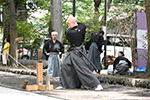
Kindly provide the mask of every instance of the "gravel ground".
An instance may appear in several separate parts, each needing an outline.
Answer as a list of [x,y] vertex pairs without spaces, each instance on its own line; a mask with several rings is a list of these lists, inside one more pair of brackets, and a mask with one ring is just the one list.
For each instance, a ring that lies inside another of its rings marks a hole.
[[[51,84],[54,85],[54,90],[50,91],[30,91],[28,92],[46,96],[55,98],[63,100],[112,100],[116,99],[131,100],[131,99],[138,100],[150,100],[150,89],[141,88],[131,87],[124,86],[118,85],[113,85],[101,83],[104,88],[104,90],[102,91],[86,90],[84,89],[73,89],[59,90],[55,90],[55,87],[57,87],[59,83],[58,81],[51,81]],[[27,90],[23,89],[22,90],[22,85],[25,79],[29,80],[28,85],[32,85],[36,84],[36,76],[24,75],[8,73],[5,76],[5,72],[0,72],[0,86],[1,86],[14,89],[17,90],[26,92],[25,91]],[[45,81],[45,76],[44,79],[44,84],[46,84]],[[1,92],[3,90],[0,90],[0,94]]]

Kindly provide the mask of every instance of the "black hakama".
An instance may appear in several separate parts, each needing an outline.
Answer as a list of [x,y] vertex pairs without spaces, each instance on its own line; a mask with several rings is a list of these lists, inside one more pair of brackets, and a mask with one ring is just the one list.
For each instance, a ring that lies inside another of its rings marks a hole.
[[82,84],[84,88],[89,89],[94,87],[98,85],[99,84],[100,84],[99,80],[96,77],[89,69],[88,67],[89,65],[87,61],[82,54],[78,51],[79,49],[82,52],[83,52],[84,48],[83,46],[79,46],[81,47],[76,47],[78,50],[77,50],[75,49],[71,50],[67,57],[65,59],[63,63],[61,68],[60,85],[61,86],[65,88],[72,88],[70,89],[76,88],[80,88]]
[[[97,43],[93,42],[90,46],[88,56],[89,60],[97,67],[97,70],[102,70],[102,66],[100,60],[100,52],[98,48]],[[93,66],[90,64],[89,68],[91,69],[89,70],[95,70]]]
[[84,24],[80,23],[78,23],[78,25],[72,28],[69,28],[65,33],[67,39],[71,45],[71,50],[68,55],[64,60],[61,67],[60,83],[60,87],[61,86],[65,88],[72,88],[70,89],[76,88],[80,88],[81,86],[81,84],[84,88],[89,89],[94,87],[101,83],[99,81],[96,77],[90,70],[89,67],[89,63],[81,53],[81,52],[85,54],[86,54],[85,49],[82,44],[83,44],[84,39],[86,31],[86,26]]

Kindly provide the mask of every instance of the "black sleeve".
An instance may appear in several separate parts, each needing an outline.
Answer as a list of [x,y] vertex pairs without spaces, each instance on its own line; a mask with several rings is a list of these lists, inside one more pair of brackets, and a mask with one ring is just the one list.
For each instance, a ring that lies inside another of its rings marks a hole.
[[84,24],[80,23],[78,23],[78,25],[72,28],[70,28],[66,31],[65,32],[66,37],[68,41],[71,45],[74,44],[72,45],[78,46],[82,45],[82,44],[84,40],[86,30],[86,26]]
[[102,47],[104,39],[103,36],[100,36],[99,39],[98,47],[100,52],[102,52]]
[[64,53],[64,47],[62,43],[60,43],[60,52],[63,53]]
[[118,56],[114,61],[113,66],[113,72],[115,70],[116,66],[117,63],[118,65],[119,60]]
[[49,41],[47,41],[44,45],[43,50],[43,54],[46,55],[46,53],[49,51],[47,51],[49,43]]
[[126,57],[126,63],[127,61],[130,69],[131,67],[131,63]]
[[89,50],[90,44],[90,40],[86,42],[85,45],[85,49],[88,50]]

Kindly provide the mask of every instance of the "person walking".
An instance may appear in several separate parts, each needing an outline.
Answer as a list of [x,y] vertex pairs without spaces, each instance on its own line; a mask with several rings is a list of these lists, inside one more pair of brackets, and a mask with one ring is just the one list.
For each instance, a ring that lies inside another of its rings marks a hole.
[[61,72],[59,86],[55,89],[72,89],[81,88],[81,84],[85,89],[90,89],[96,87],[95,90],[103,90],[103,88],[100,83],[98,79],[96,77],[90,70],[88,67],[88,63],[83,54],[86,54],[86,51],[83,45],[83,43],[86,31],[86,27],[85,24],[81,23],[77,23],[77,19],[75,17],[71,16],[71,18],[70,16],[66,22],[68,24],[69,28],[66,32],[65,30],[65,34],[68,41],[71,45],[71,49],[69,53],[65,59],[64,60],[61,67]]
[[51,78],[54,77],[59,77],[60,75],[60,57],[63,52],[64,54],[64,48],[63,44],[56,39],[58,35],[58,33],[54,31],[54,32],[51,33],[51,35],[52,39],[47,41],[44,45],[43,50],[43,51],[45,54],[45,55],[49,56],[48,59],[48,63],[47,76],[48,74]]

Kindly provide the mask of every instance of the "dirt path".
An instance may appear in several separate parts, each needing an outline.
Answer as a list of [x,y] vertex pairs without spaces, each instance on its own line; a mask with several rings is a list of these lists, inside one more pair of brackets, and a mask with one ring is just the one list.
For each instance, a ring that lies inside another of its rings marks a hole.
[[[51,97],[58,98],[64,100],[106,100],[121,99],[132,100],[130,99],[143,100],[150,100],[150,89],[138,88],[134,87],[130,87],[118,85],[114,85],[104,84],[102,83],[103,88],[104,86],[104,90],[102,91],[87,90],[83,89],[73,89],[59,90],[55,90],[55,89],[51,91],[30,91],[30,92],[46,96]],[[24,81],[24,79],[28,79],[29,81],[28,85],[32,85],[36,84],[36,76],[23,75],[8,73],[5,76],[5,72],[0,72],[0,86],[11,88],[22,91],[27,91],[24,89],[22,89],[22,85]],[[51,81],[51,85],[52,83],[54,86],[54,88],[58,86],[59,82],[57,81]],[[45,83],[45,77],[44,79],[44,85]],[[1,89],[0,91],[2,91]]]

